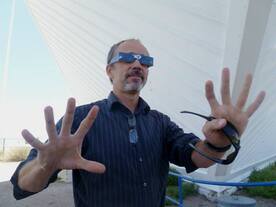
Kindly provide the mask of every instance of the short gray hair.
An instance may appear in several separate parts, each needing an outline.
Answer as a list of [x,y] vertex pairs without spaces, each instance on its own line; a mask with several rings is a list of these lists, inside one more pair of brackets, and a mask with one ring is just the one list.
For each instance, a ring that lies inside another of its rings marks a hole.
[[115,54],[115,52],[119,46],[123,43],[127,41],[135,40],[140,42],[140,41],[139,39],[129,38],[131,39],[126,39],[119,42],[113,45],[110,49],[108,53],[107,59],[107,63],[108,65],[114,56]]

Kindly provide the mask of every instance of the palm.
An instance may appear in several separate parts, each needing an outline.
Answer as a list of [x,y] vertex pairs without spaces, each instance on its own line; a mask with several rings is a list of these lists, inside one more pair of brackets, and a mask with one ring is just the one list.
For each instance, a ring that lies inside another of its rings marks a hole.
[[[66,141],[67,138],[63,139],[64,138],[58,138],[56,142],[57,143],[48,143],[44,145],[44,147],[39,150],[39,156],[41,160],[44,157],[51,158],[49,163],[51,163],[55,165],[57,169],[76,169],[80,168],[78,165],[82,159],[81,155],[81,151],[76,143],[72,141],[75,137],[70,138]],[[49,155],[52,155],[55,154],[55,157]],[[58,157],[60,159],[55,159]]]
[[242,131],[243,132],[247,125],[249,117],[248,116],[245,112],[241,110],[234,106],[224,105],[220,105],[212,110],[212,115],[217,118],[223,118],[234,124],[241,135]]
[[53,112],[51,107],[45,107],[45,117],[47,133],[49,138],[47,143],[43,144],[39,140],[35,139],[33,135],[25,129],[22,134],[26,141],[31,145],[38,150],[38,158],[43,167],[47,167],[55,169],[83,169],[91,172],[100,173],[104,172],[105,168],[103,165],[97,162],[87,160],[81,157],[81,148],[83,140],[86,134],[92,125],[98,111],[98,107],[93,107],[90,111],[86,117],[81,123],[77,131],[73,134],[70,133],[73,120],[74,116],[75,104],[75,99],[69,99],[68,102],[66,112],[62,122],[62,126],[59,135],[56,130],[54,121]]

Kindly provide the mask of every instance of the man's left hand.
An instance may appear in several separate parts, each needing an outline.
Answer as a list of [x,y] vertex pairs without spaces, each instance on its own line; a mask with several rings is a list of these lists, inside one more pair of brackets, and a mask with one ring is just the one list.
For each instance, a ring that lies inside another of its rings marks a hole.
[[220,129],[222,129],[226,124],[226,120],[230,122],[235,126],[239,133],[240,136],[244,131],[247,125],[249,119],[258,108],[261,104],[265,96],[265,92],[261,91],[257,96],[254,101],[245,108],[245,105],[249,94],[250,88],[252,81],[252,75],[248,74],[245,79],[243,86],[236,103],[232,103],[230,92],[230,73],[228,68],[224,68],[222,72],[222,76],[221,93],[222,103],[220,104],[217,100],[214,93],[213,85],[212,81],[207,81],[205,86],[206,96],[210,106],[211,110],[211,116],[215,117],[216,119],[206,122],[202,130],[206,138],[206,140],[217,147],[223,147],[230,144],[230,142],[225,136]]

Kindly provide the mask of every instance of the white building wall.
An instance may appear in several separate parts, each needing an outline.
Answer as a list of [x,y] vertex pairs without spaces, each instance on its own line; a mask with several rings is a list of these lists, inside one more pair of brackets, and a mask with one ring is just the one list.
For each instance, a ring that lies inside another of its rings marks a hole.
[[275,2],[272,6],[267,25],[259,58],[257,62],[257,66],[253,81],[252,93],[250,97],[251,102],[261,88],[266,91],[266,98],[262,106],[252,118],[251,122],[249,124],[242,143],[243,145],[243,149],[240,154],[239,157],[233,165],[232,169],[232,173],[237,172],[248,167],[252,166],[256,167],[255,164],[259,164],[264,162],[276,160],[276,147],[275,149],[276,141],[276,117],[275,119],[276,111],[276,98],[275,94],[276,90],[276,84],[275,82],[276,72],[276,11],[276,6]]
[[[130,38],[139,38],[146,46],[155,58],[155,66],[151,69],[147,86],[142,90],[142,95],[152,107],[167,114],[187,132],[193,132],[202,138],[201,128],[204,121],[198,118],[187,115],[180,114],[180,110],[190,110],[208,115],[210,111],[204,92],[204,85],[206,80],[210,79],[214,81],[215,89],[219,99],[219,89],[221,70],[225,61],[225,50],[233,45],[226,45],[227,30],[229,21],[229,10],[232,2],[228,0],[174,0],[170,1],[164,0],[143,0],[139,1],[121,0],[68,0],[64,1],[54,0],[27,0],[30,10],[37,22],[38,26],[62,71],[74,97],[81,103],[86,103],[105,98],[111,89],[111,86],[105,72],[106,59],[107,53],[111,45],[123,39]],[[255,165],[275,158],[276,152],[273,146],[276,141],[275,136],[275,107],[275,69],[275,23],[276,15],[274,2],[265,36],[265,38],[255,75],[253,88],[250,98],[254,97],[258,91],[265,88],[267,92],[267,97],[263,105],[251,121],[243,137],[242,148],[238,158],[223,178],[216,176],[217,165],[205,171],[201,169],[192,175],[198,178],[209,179],[229,179],[244,171],[248,174]],[[231,74],[236,75],[236,67],[231,68]],[[242,0],[246,5],[249,0]],[[211,187],[219,192],[219,188]],[[232,75],[232,84],[234,79]]]
[[[174,117],[173,119],[187,130],[192,131],[199,131],[201,122],[197,119],[186,118],[178,112],[184,109],[191,110],[209,114],[209,109],[204,94],[204,82],[208,79],[212,79],[218,85],[222,63],[228,6],[228,1],[213,0],[208,2],[203,0],[189,1],[172,1],[158,0],[150,1],[144,0],[139,2],[139,10],[135,1],[122,0],[118,1],[101,1],[93,0],[79,1],[71,0],[63,1],[51,0],[47,1],[37,0],[29,0],[27,2],[49,47],[53,51],[54,57],[62,70],[73,95],[82,103],[106,97],[111,87],[105,73],[105,61],[107,52],[112,44],[126,38],[134,37],[141,39],[155,58],[155,67],[151,69],[148,83],[142,95],[152,106]],[[160,97],[165,98],[160,103]]]

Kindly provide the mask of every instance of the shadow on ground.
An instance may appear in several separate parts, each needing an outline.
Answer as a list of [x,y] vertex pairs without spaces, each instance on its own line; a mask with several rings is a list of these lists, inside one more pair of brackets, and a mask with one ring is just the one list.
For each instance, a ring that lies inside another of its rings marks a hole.
[[29,197],[25,199],[21,200],[18,201],[14,199],[12,192],[12,184],[8,181],[4,182],[0,182],[0,207],[66,207],[74,207],[73,193],[72,188],[72,183],[68,183],[58,182],[51,184],[48,188],[41,192],[35,195]]
[[[74,207],[73,193],[72,188],[72,183],[56,182],[51,184],[48,188],[41,192],[25,199],[17,201],[13,198],[12,191],[12,184],[8,181],[0,182],[0,207]],[[185,207],[216,207],[217,205],[216,203],[208,201],[204,196],[198,195],[196,196],[190,196],[184,200]],[[257,207],[276,207],[276,200],[259,198],[255,198],[257,201]],[[171,207],[176,207],[172,205]]]

